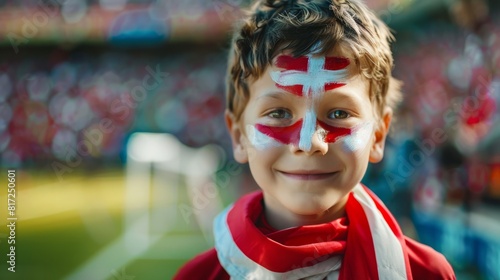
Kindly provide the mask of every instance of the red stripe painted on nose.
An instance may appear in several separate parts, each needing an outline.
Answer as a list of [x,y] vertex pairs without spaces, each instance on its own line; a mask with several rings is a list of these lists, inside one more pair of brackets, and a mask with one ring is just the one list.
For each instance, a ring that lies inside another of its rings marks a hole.
[[348,128],[346,128],[331,126],[325,123],[318,120],[318,124],[324,129],[325,129],[327,133],[326,134],[324,140],[327,143],[334,143],[341,138],[352,134],[353,130],[354,129]]
[[298,57],[294,57],[286,55],[282,55],[277,57],[275,65],[280,68],[284,68],[288,70],[295,70],[300,71],[307,72],[308,68],[308,62],[309,58],[305,56]]
[[267,125],[257,124],[255,126],[258,131],[268,136],[281,143],[286,145],[291,144],[298,145],[300,138],[300,132],[302,125],[302,118],[295,123],[290,126],[283,127],[265,126]]

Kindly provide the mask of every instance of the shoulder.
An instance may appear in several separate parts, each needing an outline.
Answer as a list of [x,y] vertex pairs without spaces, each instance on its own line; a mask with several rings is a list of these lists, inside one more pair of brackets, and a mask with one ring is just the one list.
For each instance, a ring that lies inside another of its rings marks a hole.
[[425,279],[429,280],[438,279],[452,280],[456,279],[453,269],[444,256],[430,247],[420,243],[405,236],[405,241],[407,248],[409,260],[413,276],[413,279]]
[[180,269],[174,277],[173,279],[176,280],[193,279],[191,280],[201,279],[205,279],[218,280],[229,279],[229,276],[220,264],[218,259],[216,249],[211,249],[207,251],[198,255],[188,262],[182,267]]

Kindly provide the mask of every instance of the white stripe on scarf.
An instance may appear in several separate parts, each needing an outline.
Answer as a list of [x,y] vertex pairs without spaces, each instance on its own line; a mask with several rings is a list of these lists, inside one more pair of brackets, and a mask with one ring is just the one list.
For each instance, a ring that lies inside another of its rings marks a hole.
[[360,184],[353,191],[355,199],[361,204],[366,216],[371,230],[377,263],[377,267],[379,275],[379,279],[407,279],[405,261],[403,250],[399,241],[376,206],[373,200]]

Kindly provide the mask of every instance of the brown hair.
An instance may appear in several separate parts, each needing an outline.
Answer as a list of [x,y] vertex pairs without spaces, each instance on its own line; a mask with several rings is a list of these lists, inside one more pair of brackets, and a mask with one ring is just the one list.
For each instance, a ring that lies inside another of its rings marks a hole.
[[299,56],[309,54],[313,48],[321,54],[325,54],[337,47],[347,52],[353,58],[360,73],[367,78],[370,84],[370,98],[377,107],[377,113],[381,116],[385,106],[395,107],[401,96],[399,81],[392,77],[391,72],[393,65],[393,59],[389,44],[394,39],[387,26],[370,11],[359,0],[257,0],[250,9],[234,33],[229,56],[227,76],[227,107],[238,121],[250,97],[249,83],[259,78],[271,64],[274,57],[285,50],[290,51],[292,55]]

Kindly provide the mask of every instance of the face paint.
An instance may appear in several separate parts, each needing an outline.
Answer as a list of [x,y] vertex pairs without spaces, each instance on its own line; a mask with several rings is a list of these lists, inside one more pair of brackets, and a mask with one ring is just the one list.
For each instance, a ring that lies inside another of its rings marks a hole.
[[320,122],[317,118],[314,105],[318,100],[319,94],[344,85],[346,84],[340,81],[348,79],[348,72],[346,68],[350,63],[347,58],[337,57],[304,56],[296,57],[282,55],[277,57],[275,67],[287,69],[283,71],[273,71],[269,74],[278,87],[290,93],[300,96],[308,97],[307,110],[303,119],[288,127],[275,127],[259,124],[252,126],[248,129],[252,135],[250,138],[254,146],[262,148],[273,146],[277,144],[291,145],[298,145],[301,150],[310,151],[312,144],[312,138],[316,132],[319,124],[326,133],[323,140],[328,143],[333,143],[338,139],[352,133],[351,129],[333,127]]
[[343,146],[345,151],[350,152],[355,152],[360,150],[366,147],[370,140],[373,132],[373,122],[366,122],[361,124],[354,128],[352,133],[343,139]]
[[364,148],[368,143],[372,134],[373,126],[373,122],[366,122],[352,128],[337,127],[329,125],[321,121],[317,120],[314,111],[309,110],[306,114],[305,120],[300,120],[290,126],[284,127],[276,127],[257,124],[255,126],[247,125],[247,134],[249,139],[253,146],[260,150],[283,145],[298,145],[300,149],[310,151],[312,143],[311,143],[314,133],[318,132],[318,125],[321,130],[318,134],[321,138],[320,140],[330,144],[341,141],[346,152],[355,152]]
[[353,133],[353,129],[349,128],[335,127],[327,124],[318,120],[318,122],[319,126],[323,128],[325,130],[324,135],[324,137],[323,141],[327,143],[334,143],[341,138],[351,135]]
[[299,96],[304,96],[315,95],[345,85],[341,81],[347,79],[348,73],[346,68],[350,63],[347,58],[335,57],[323,57],[303,56],[296,58],[289,56],[283,55],[277,57],[275,66],[286,69],[283,71],[275,71],[271,72],[271,77],[278,87],[286,91]]
[[258,150],[264,150],[266,149],[280,146],[283,143],[280,143],[275,140],[269,136],[259,131],[256,127],[256,126],[251,125],[247,125],[246,128],[247,137],[252,145],[254,147]]
[[323,136],[323,140],[327,143],[334,143],[342,139],[343,146],[345,151],[350,152],[355,152],[364,148],[368,143],[372,134],[373,124],[372,122],[366,122],[359,125],[353,128],[347,128],[337,127],[331,126],[325,123],[318,120],[319,126],[325,130]]
[[295,57],[286,55],[282,55],[277,57],[275,65],[280,68],[283,68],[287,70],[295,70],[299,71],[306,72],[308,68],[308,59],[310,59],[306,56]]
[[273,139],[282,144],[288,145],[289,144],[297,145],[299,142],[302,125],[303,122],[302,119],[292,125],[285,127],[278,127],[268,126],[260,124],[255,124],[255,129],[259,132]]
[[310,151],[310,150],[312,146],[312,138],[313,136],[316,131],[317,123],[317,118],[313,108],[309,108],[306,112],[304,120],[302,127],[300,131],[300,137],[299,148],[305,151]]

